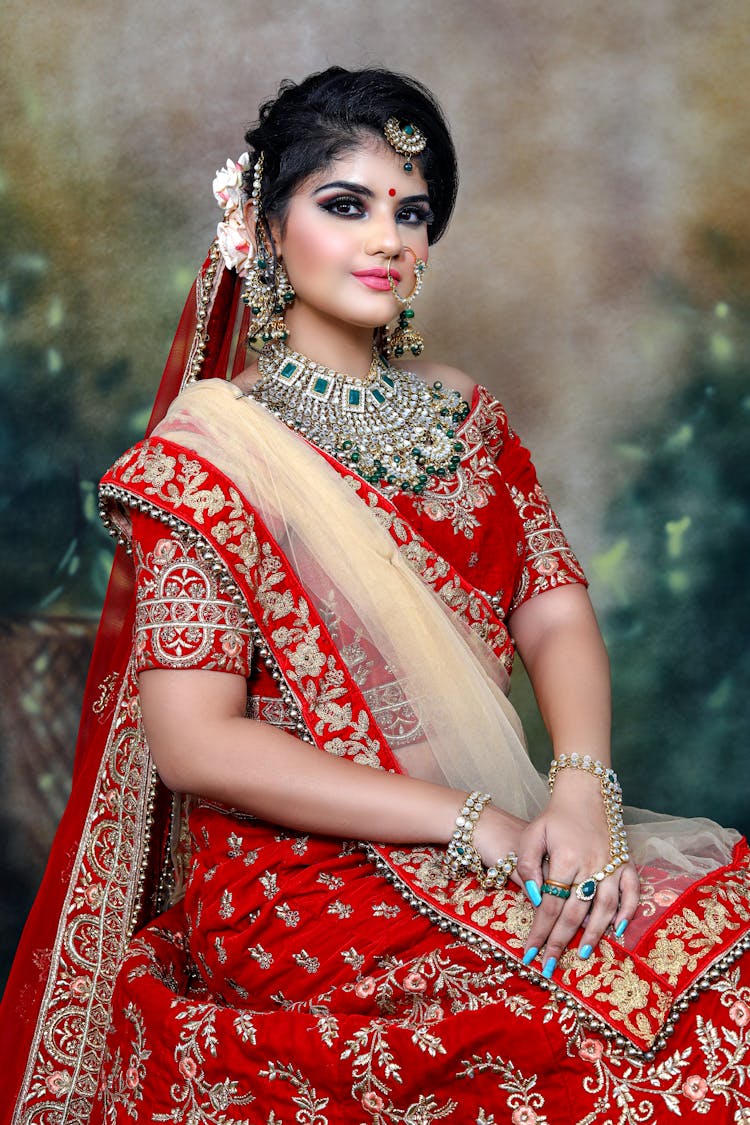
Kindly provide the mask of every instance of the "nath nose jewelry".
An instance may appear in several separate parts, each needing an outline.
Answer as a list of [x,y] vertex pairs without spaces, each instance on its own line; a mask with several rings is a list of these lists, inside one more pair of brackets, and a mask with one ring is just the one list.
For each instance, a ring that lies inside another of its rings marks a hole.
[[404,306],[399,314],[397,326],[387,339],[386,345],[388,354],[397,358],[409,352],[415,357],[421,355],[424,349],[424,338],[413,326],[414,312],[410,305],[421,291],[426,264],[409,246],[404,246],[403,251],[411,254],[414,259],[414,270],[415,282],[411,291],[405,298],[399,294],[396,283],[391,273],[392,255],[387,260],[387,276],[392,293],[400,303]]

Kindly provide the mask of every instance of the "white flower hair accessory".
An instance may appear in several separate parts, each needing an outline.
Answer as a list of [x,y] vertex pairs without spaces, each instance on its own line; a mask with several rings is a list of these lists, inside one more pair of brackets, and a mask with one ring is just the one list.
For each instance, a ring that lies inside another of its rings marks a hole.
[[225,167],[217,170],[212,186],[215,199],[224,212],[224,220],[217,225],[217,235],[219,248],[227,268],[235,270],[240,277],[246,277],[254,264],[255,250],[251,234],[246,224],[243,209],[244,198],[242,188],[243,173],[250,168],[250,155],[246,151],[235,161],[228,159]]

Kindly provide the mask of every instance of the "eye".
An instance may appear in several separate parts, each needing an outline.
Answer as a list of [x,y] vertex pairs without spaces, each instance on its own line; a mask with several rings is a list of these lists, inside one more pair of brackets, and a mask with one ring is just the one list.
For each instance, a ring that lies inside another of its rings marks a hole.
[[364,212],[364,208],[360,200],[353,196],[337,196],[320,204],[321,208],[329,213],[346,218],[359,218]]
[[434,214],[430,208],[425,205],[415,205],[403,206],[397,213],[397,221],[409,225],[416,226],[424,224],[431,224],[434,220]]

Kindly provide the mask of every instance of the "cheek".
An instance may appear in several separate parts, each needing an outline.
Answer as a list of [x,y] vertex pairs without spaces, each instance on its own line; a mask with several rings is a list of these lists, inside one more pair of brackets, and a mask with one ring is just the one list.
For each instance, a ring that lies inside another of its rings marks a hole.
[[289,270],[300,269],[308,273],[321,274],[341,268],[352,269],[352,253],[356,250],[355,239],[350,231],[345,228],[334,228],[312,224],[307,224],[292,231],[288,231],[283,252]]

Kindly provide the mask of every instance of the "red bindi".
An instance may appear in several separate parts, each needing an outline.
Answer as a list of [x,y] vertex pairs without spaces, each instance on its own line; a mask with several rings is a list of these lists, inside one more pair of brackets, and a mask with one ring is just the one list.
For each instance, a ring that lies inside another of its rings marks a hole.
[[390,188],[388,192],[388,193],[390,197],[394,197],[396,194],[396,189],[394,188]]

